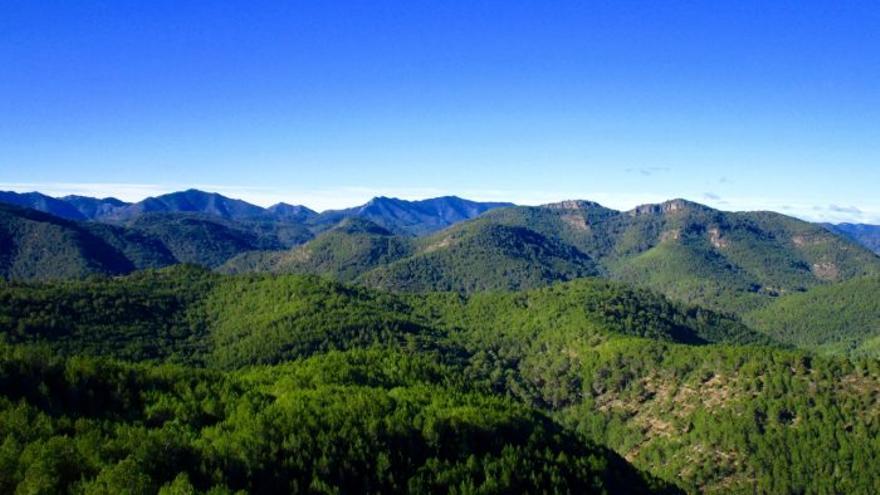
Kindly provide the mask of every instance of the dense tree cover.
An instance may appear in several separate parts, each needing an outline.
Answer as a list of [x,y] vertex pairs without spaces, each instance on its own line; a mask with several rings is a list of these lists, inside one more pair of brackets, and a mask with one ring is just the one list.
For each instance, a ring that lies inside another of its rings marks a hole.
[[0,489],[3,493],[231,493],[242,490],[252,493],[378,493],[401,492],[424,493],[632,493],[671,492],[675,490],[636,471],[613,452],[588,442],[537,412],[507,399],[447,388],[436,381],[437,366],[418,357],[375,351],[334,353],[286,365],[229,374],[170,366],[127,365],[91,358],[62,359],[37,351],[0,345]]
[[[80,224],[82,228],[86,230],[116,250],[130,262],[131,266],[123,269],[120,273],[126,273],[134,269],[151,269],[166,267],[180,262],[164,242],[143,232],[117,226],[92,222]],[[51,273],[47,273],[47,278],[58,278],[63,279],[68,277],[56,277]],[[15,276],[10,279],[17,279]]]
[[556,281],[573,279],[598,274],[595,264],[590,258],[573,247],[525,228],[486,224],[478,224],[466,229],[461,229],[451,233],[443,233],[421,240],[419,252],[413,256],[378,268],[363,275],[358,281],[369,286],[392,290],[414,292],[437,291],[451,291],[470,293],[488,290],[517,290],[544,286]]
[[[726,311],[746,311],[768,303],[777,295],[865,275],[880,274],[880,257],[844,238],[835,235],[820,226],[771,212],[723,212],[683,200],[674,200],[665,203],[640,207],[628,212],[617,212],[589,202],[568,202],[542,207],[519,207],[494,210],[469,223],[487,223],[527,227],[548,237],[560,239],[592,257],[606,276],[652,288],[674,298]],[[452,228],[466,228],[466,223]]]
[[844,360],[819,359],[803,353],[746,347],[712,346],[696,349],[644,341],[627,343],[619,342],[591,350],[574,348],[583,367],[579,377],[583,400],[559,410],[559,421],[614,448],[633,463],[667,479],[675,480],[688,490],[745,493],[876,493],[880,487],[880,422],[877,414],[880,395],[880,365],[875,361],[854,364]]
[[39,280],[82,277],[91,274],[116,274],[129,272],[137,267],[119,250],[79,224],[43,213],[0,203],[0,279]]
[[815,288],[803,293],[790,294],[780,298],[771,305],[746,315],[745,319],[754,327],[780,341],[806,348],[817,349],[827,353],[880,357],[878,345],[880,332],[880,278],[868,277]]
[[106,355],[128,360],[168,359],[173,361],[194,362],[207,350],[205,339],[207,330],[204,314],[195,310],[197,304],[204,298],[212,284],[213,276],[201,268],[183,265],[167,269],[141,272],[122,278],[99,278],[58,282],[51,284],[8,284],[0,289],[0,329],[3,339],[10,343],[47,343],[57,352],[69,355],[80,354]]
[[[193,267],[180,267],[119,278],[37,285],[0,285],[0,329],[5,340],[0,382],[3,437],[0,457],[3,491],[69,485],[83,491],[114,491],[120,482],[151,492],[162,490],[335,491],[361,485],[376,491],[512,491],[610,489],[661,488],[597,445],[606,445],[640,469],[692,492],[787,493],[876,493],[880,476],[880,364],[877,360],[848,361],[774,347],[730,317],[674,303],[653,293],[591,278],[518,293],[395,295],[304,276],[221,276]],[[135,362],[122,365],[94,355]]]
[[[590,202],[574,201],[539,207],[497,208],[422,239],[396,234],[360,216],[382,220],[391,215],[397,233],[417,231],[434,219],[441,224],[474,216],[487,205],[466,205],[450,200],[417,205],[392,200],[370,203],[370,214],[354,210],[310,217],[316,224],[257,217],[231,219],[181,212],[140,214],[127,221],[124,227],[70,222],[36,212],[5,206],[0,219],[0,238],[10,238],[0,249],[0,276],[22,280],[79,277],[91,274],[114,274],[184,262],[218,268],[227,273],[258,272],[315,274],[393,291],[454,291],[470,293],[488,290],[522,290],[595,274],[656,290],[678,300],[742,315],[771,303],[778,297],[849,279],[880,274],[880,257],[820,226],[770,212],[729,213],[678,199],[621,213]],[[343,223],[298,248],[283,250],[310,240],[315,230],[328,228],[340,219]]]
[[590,258],[573,247],[524,228],[479,223],[464,229],[454,229],[421,239],[417,239],[396,235],[364,219],[349,220],[300,247],[286,252],[248,252],[232,259],[219,269],[225,273],[265,272],[318,274],[342,281],[353,281],[372,287],[406,292],[449,291],[469,293],[487,290],[514,290],[541,287],[560,280],[567,280],[598,274],[595,264]]
[[193,263],[214,268],[237,254],[256,249],[285,249],[311,239],[311,232],[301,224],[261,219],[232,221],[190,214],[153,214],[140,216],[124,225],[69,221],[37,211],[0,203],[0,278],[19,281],[59,280],[100,275],[126,274],[139,269],[156,268],[182,263]]
[[465,297],[454,294],[398,295],[343,284],[311,276],[219,276],[198,267],[180,266],[120,278],[38,284],[11,284],[0,289],[0,332],[12,343],[44,342],[63,354],[96,354],[131,360],[157,359],[230,368],[262,363],[271,364],[332,349],[404,342],[426,350],[463,344],[453,333],[481,334],[488,339],[525,340],[551,326],[599,341],[627,334],[669,341],[698,344],[710,342],[770,342],[728,316],[671,302],[661,296],[598,279],[586,279],[521,293],[488,293]]
[[175,213],[153,213],[138,216],[124,223],[127,229],[146,235],[161,242],[173,255],[177,262],[196,264],[212,268],[217,267],[236,255],[250,250],[267,249],[279,250],[299,244],[311,238],[311,232],[302,224],[255,219],[234,221],[206,215]]
[[743,314],[773,302],[776,297],[853,278],[880,273],[880,257],[818,225],[769,212],[729,213],[681,200],[641,207],[629,212],[618,212],[587,201],[572,201],[538,207],[498,208],[427,237],[415,239],[377,231],[337,229],[289,252],[249,252],[228,262],[223,272],[313,273],[388,290],[413,292],[442,291],[477,292],[487,290],[516,290],[533,288],[588,275],[598,275],[657,290],[673,298],[718,310]]
[[413,251],[413,243],[410,238],[399,236],[367,220],[356,218],[348,218],[335,227],[321,234],[303,246],[287,251],[253,251],[244,253],[229,260],[218,271],[225,273],[270,272],[275,273],[296,273],[322,275],[342,281],[352,281],[367,271],[411,255]]

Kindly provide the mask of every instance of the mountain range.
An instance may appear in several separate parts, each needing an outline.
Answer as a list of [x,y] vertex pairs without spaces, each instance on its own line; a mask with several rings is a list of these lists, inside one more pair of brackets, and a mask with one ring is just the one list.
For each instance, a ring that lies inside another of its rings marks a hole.
[[[190,189],[152,197],[132,204],[112,197],[102,198],[74,195],[55,198],[38,192],[19,193],[10,191],[0,191],[0,202],[33,209],[74,221],[98,221],[108,223],[124,222],[149,213],[185,213],[198,214],[230,220],[263,220],[307,224],[313,232],[321,232],[347,218],[356,217],[365,218],[398,234],[406,234],[418,236],[432,233],[459,222],[473,218],[492,209],[514,206],[511,202],[477,202],[451,196],[412,201],[383,197],[377,197],[360,206],[339,210],[329,210],[319,213],[305,206],[280,203],[265,208],[216,193]],[[848,223],[833,224],[825,223],[823,227],[852,239],[875,252],[880,253],[880,226]],[[597,213],[602,210],[600,205],[586,201],[565,201],[555,206],[570,208],[575,205],[596,207]]]
[[109,223],[125,222],[148,214],[163,213],[180,213],[199,214],[229,220],[266,220],[309,224],[316,232],[331,227],[346,218],[354,217],[367,218],[397,233],[419,235],[433,232],[458,222],[472,218],[490,209],[513,205],[509,203],[475,202],[452,196],[413,201],[377,196],[364,205],[342,210],[330,210],[319,214],[305,206],[280,203],[265,208],[236,199],[229,198],[220,194],[190,189],[144,199],[135,203],[127,203],[115,198],[95,198],[74,195],[56,198],[37,192],[24,193],[0,192],[0,202],[38,210],[69,220],[78,221],[88,220]]
[[742,312],[760,307],[778,296],[807,290],[812,287],[880,273],[880,258],[862,247],[817,225],[769,212],[724,212],[681,199],[621,212],[586,201],[572,201],[542,206],[498,208],[430,235],[415,238],[400,236],[362,219],[355,229],[350,222],[319,234],[315,239],[288,251],[244,253],[221,266],[221,272],[266,271],[277,273],[314,273],[385,289],[414,291],[451,290],[466,292],[531,288],[590,275],[601,276],[655,289],[679,300],[724,310]]
[[142,493],[332,492],[493,493],[876,493],[880,455],[880,257],[865,246],[869,228],[813,224],[773,212],[726,212],[681,199],[620,211],[579,199],[540,206],[481,203],[450,197],[413,201],[377,197],[361,207],[319,213],[284,203],[266,209],[217,194],[190,190],[130,204],[118,200],[5,193],[0,204],[0,405],[0,493],[55,491],[122,493],[134,486]]
[[190,189],[154,197],[150,197],[136,203],[128,203],[112,197],[100,198],[72,195],[59,198],[55,198],[36,192],[24,193],[0,192],[0,202],[34,209],[75,221],[90,220],[108,222],[124,221],[150,213],[185,213],[204,214],[229,220],[248,219],[264,217],[277,220],[292,219],[300,221],[315,215],[315,212],[303,206],[297,206],[281,203],[265,208],[219,194]]
[[[873,354],[880,328],[858,326],[858,318],[839,318],[834,331],[806,328],[796,332],[782,331],[781,315],[796,314],[785,301],[802,301],[839,309],[871,307],[870,292],[846,289],[847,284],[880,276],[880,257],[857,243],[852,232],[871,232],[865,228],[821,226],[772,212],[726,212],[681,199],[619,211],[588,201],[569,201],[532,207],[470,201],[450,196],[414,202],[380,197],[360,207],[317,213],[304,207],[281,204],[266,209],[214,193],[190,190],[127,204],[117,200],[71,196],[57,199],[35,193],[7,194],[3,198],[57,213],[0,204],[0,276],[17,281],[79,278],[91,275],[116,275],[181,263],[201,265],[225,273],[311,274],[394,292],[454,291],[462,294],[531,289],[586,277],[600,277],[652,290],[678,301],[738,315],[781,342],[818,347],[837,353]],[[812,297],[824,291],[841,291],[853,297]]]
[[[2,256],[7,261],[0,265],[0,275],[24,280],[66,277],[72,274],[117,274],[139,269],[182,262],[216,267],[235,255],[251,250],[279,250],[302,244],[345,218],[369,218],[398,234],[411,236],[431,232],[505,204],[473,202],[451,196],[421,201],[408,201],[391,198],[376,198],[361,207],[318,214],[307,207],[282,203],[265,208],[217,194],[192,189],[145,199],[136,203],[126,203],[114,198],[91,198],[82,196],[50,197],[37,192],[27,193],[0,192],[0,203],[51,214],[53,218],[32,215],[4,206],[3,216],[10,241],[4,244]],[[40,222],[52,223],[51,230],[66,232],[56,245],[41,245],[45,238],[26,245],[11,237],[17,230],[34,228]],[[126,261],[98,264],[89,253],[97,245],[112,258]],[[53,251],[63,252],[74,260],[69,263],[80,268],[66,268],[51,260]],[[81,231],[90,232],[90,238],[73,234]],[[129,258],[127,251],[142,251]],[[76,253],[83,253],[83,259],[77,259]],[[162,255],[151,252],[160,248]]]

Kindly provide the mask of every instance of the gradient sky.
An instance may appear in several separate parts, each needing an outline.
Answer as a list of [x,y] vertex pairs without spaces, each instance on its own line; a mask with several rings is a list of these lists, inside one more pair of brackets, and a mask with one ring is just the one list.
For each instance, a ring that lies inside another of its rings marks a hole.
[[502,199],[528,204],[571,198],[591,199],[619,209],[680,196],[725,209],[772,209],[811,219],[880,222],[880,10],[876,2],[812,1],[661,2],[463,1],[230,2],[6,0],[0,3],[0,189],[117,196],[127,200],[194,186],[268,205],[281,200],[320,209],[353,205],[379,194],[411,198],[452,194],[478,199]]

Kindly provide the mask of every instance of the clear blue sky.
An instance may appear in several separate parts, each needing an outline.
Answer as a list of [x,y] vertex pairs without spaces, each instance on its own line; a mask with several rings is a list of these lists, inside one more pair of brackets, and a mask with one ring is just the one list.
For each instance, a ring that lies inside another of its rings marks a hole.
[[805,217],[880,222],[880,10],[875,2],[811,1],[708,2],[414,1],[281,2],[81,1],[4,0],[0,5],[0,188],[117,195],[126,200],[195,185],[265,204],[280,200],[322,208],[355,204],[375,194],[415,197],[448,194],[535,203],[573,197],[593,199],[618,208],[681,196],[728,209],[772,208]]

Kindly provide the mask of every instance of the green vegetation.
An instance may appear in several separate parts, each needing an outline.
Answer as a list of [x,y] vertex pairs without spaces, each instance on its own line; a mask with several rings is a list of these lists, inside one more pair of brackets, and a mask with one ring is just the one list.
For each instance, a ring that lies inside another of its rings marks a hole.
[[599,342],[622,335],[649,337],[665,341],[698,344],[711,342],[767,343],[771,341],[730,318],[707,310],[672,303],[661,296],[596,279],[586,279],[523,293],[478,294],[468,298],[454,294],[394,295],[308,276],[219,276],[200,268],[184,265],[161,270],[140,272],[124,278],[61,282],[53,284],[11,284],[0,288],[0,329],[8,342],[16,344],[41,343],[64,355],[90,354],[134,361],[160,360],[225,368],[277,363],[333,349],[406,343],[420,349],[444,349],[448,355],[464,345],[460,338],[452,339],[452,333],[475,332],[495,340],[527,341],[548,325]]
[[[0,288],[0,493],[73,493],[396,492],[509,493],[513,492],[868,493],[880,492],[880,257],[817,226],[772,213],[726,213],[680,200],[621,213],[582,201],[535,208],[502,208],[426,237],[400,236],[363,218],[350,218],[312,239],[305,227],[257,218],[234,221],[189,214],[141,214],[124,226],[71,222],[30,210],[1,206]],[[373,203],[377,211],[401,211],[399,201]],[[424,212],[399,220],[409,229]],[[134,272],[183,261],[198,263]],[[470,213],[446,210],[446,220]],[[23,283],[61,277],[52,283]]]
[[12,343],[49,343],[54,352],[66,355],[88,354],[110,356],[133,361],[162,359],[192,363],[204,353],[206,331],[204,314],[195,310],[196,304],[204,298],[211,283],[212,275],[201,268],[182,265],[165,270],[141,272],[124,278],[58,282],[54,284],[38,285],[10,284],[0,289],[0,328],[6,341]]
[[4,493],[231,493],[242,490],[252,493],[298,492],[327,493],[451,492],[456,493],[563,492],[646,493],[672,490],[634,470],[616,454],[579,438],[540,413],[506,399],[452,390],[433,379],[437,367],[416,357],[378,352],[334,353],[287,365],[226,374],[171,366],[126,365],[86,358],[61,359],[37,352],[0,346],[0,490]]
[[862,276],[880,274],[880,257],[848,240],[835,235],[820,226],[771,212],[723,212],[683,200],[674,200],[657,205],[647,205],[628,212],[616,212],[588,202],[568,202],[542,207],[522,207],[494,210],[473,221],[526,227],[549,237],[563,240],[595,259],[602,273],[612,278],[658,290],[673,298],[721,310],[742,313],[772,302],[776,296]]
[[138,216],[124,224],[128,229],[144,234],[161,242],[174,256],[177,262],[197,264],[211,268],[219,266],[231,258],[243,252],[261,249],[281,249],[301,243],[311,238],[310,232],[303,225],[255,220],[232,221],[204,215],[155,213]]
[[467,293],[489,290],[517,290],[544,286],[556,281],[573,279],[597,274],[594,261],[576,249],[525,228],[478,224],[459,228],[420,240],[417,254],[367,273],[358,280],[365,285],[392,290],[416,292],[435,291],[453,291]]
[[413,248],[411,239],[394,235],[387,230],[369,221],[357,218],[351,218],[342,221],[339,225],[319,235],[315,239],[303,246],[289,251],[257,251],[244,253],[226,262],[219,270],[224,273],[241,273],[266,271],[276,273],[297,273],[321,275],[344,281],[352,281],[367,271],[403,258],[411,254]]
[[318,274],[382,289],[409,292],[452,291],[471,293],[488,290],[519,290],[546,286],[555,282],[596,275],[659,291],[674,299],[741,315],[773,302],[777,297],[863,276],[880,274],[880,257],[818,225],[769,212],[729,213],[678,199],[658,205],[648,205],[629,212],[618,212],[585,201],[570,201],[548,206],[499,208],[435,234],[418,239],[396,236],[378,226],[357,231],[340,227],[292,251],[245,253],[226,264],[221,270],[228,273],[258,272]]
[[874,493],[880,476],[880,364],[877,360],[849,361],[780,348],[728,316],[671,302],[658,294],[596,279],[583,279],[526,292],[395,294],[348,286],[311,276],[222,276],[194,267],[179,267],[118,278],[34,285],[10,284],[0,287],[0,332],[7,343],[0,347],[0,483],[4,492],[73,487],[75,492],[117,491],[118,485],[139,486],[147,493],[172,490],[321,491],[430,491],[481,492],[588,491],[633,492],[670,489],[664,482],[692,492],[775,493]]
[[815,349],[834,354],[880,357],[880,296],[880,278],[870,277],[815,288],[803,293],[793,294],[780,298],[771,305],[746,315],[745,319],[750,325],[780,341],[806,348]]
[[877,414],[880,391],[880,366],[875,360],[856,364],[843,360],[820,359],[801,352],[790,352],[752,347],[712,346],[697,348],[640,341],[615,343],[591,349],[564,343],[546,349],[549,354],[565,351],[578,357],[581,368],[576,375],[584,398],[558,410],[559,422],[614,449],[630,461],[660,477],[677,482],[690,492],[751,493],[876,493],[878,489],[878,462],[880,458],[880,425]]
[[0,271],[0,276],[5,279],[30,280],[41,280],[82,277],[91,274],[116,274],[130,272],[136,267],[122,252],[79,224],[33,210],[24,209],[0,203]]
[[0,203],[0,278],[19,281],[60,280],[98,275],[126,274],[139,269],[158,268],[180,263],[191,263],[214,268],[237,254],[256,249],[285,249],[311,239],[311,233],[303,225],[257,219],[236,221],[190,214],[152,214],[139,216],[125,225],[69,221],[44,213]]
[[[266,218],[227,219],[200,214],[158,213],[137,215],[123,227],[94,224],[79,224],[45,216],[38,222],[23,222],[20,209],[3,221],[14,244],[0,256],[6,279],[35,280],[121,273],[180,262],[197,264],[228,273],[264,272],[313,274],[397,292],[457,291],[467,294],[488,290],[520,290],[546,286],[556,282],[597,275],[656,290],[681,301],[741,315],[770,304],[778,297],[855,278],[880,274],[880,257],[821,226],[770,212],[730,213],[682,200],[675,200],[620,213],[586,201],[572,201],[539,207],[494,208],[469,221],[462,222],[427,237],[399,236],[350,210],[312,217],[319,224],[287,223]],[[442,224],[474,216],[483,208],[448,199],[419,206],[387,198],[370,203],[368,218],[394,217],[395,228],[419,231],[431,218]],[[328,229],[315,238],[309,229]],[[25,223],[29,230],[14,226]]]
[[417,239],[393,235],[385,229],[365,220],[346,220],[338,227],[320,235],[303,246],[287,252],[260,252],[246,253],[227,262],[219,271],[226,273],[263,272],[316,274],[344,281],[354,281],[370,287],[405,292],[454,291],[468,294],[488,290],[514,290],[541,287],[557,281],[568,280],[597,274],[595,264],[590,258],[571,246],[543,236],[529,229],[488,224],[465,224],[428,237]]

